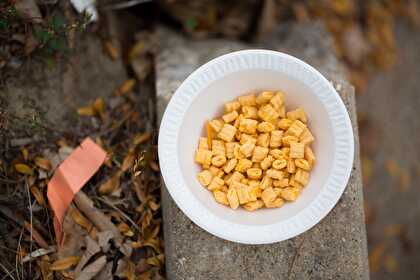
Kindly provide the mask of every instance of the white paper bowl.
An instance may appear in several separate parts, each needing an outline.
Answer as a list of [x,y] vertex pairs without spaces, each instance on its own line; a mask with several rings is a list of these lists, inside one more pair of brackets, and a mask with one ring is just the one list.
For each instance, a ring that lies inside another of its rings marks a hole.
[[[283,53],[265,50],[245,50],[224,55],[214,59],[194,71],[181,85],[174,94],[167,107],[160,126],[158,149],[161,171],[168,191],[180,209],[196,224],[205,230],[221,238],[240,243],[255,244],[273,243],[294,237],[314,226],[333,208],[344,191],[352,169],[354,150],[354,144],[352,128],[346,108],[336,91],[319,72],[301,60]],[[203,128],[205,121],[221,115],[224,103],[244,94],[263,90],[281,90],[285,93],[287,110],[293,109],[298,106],[303,107],[307,114],[310,128],[316,139],[312,146],[317,159],[316,165],[311,173],[310,181],[296,201],[275,209],[262,209],[252,213],[241,209],[233,210],[217,203],[210,192],[199,184],[195,176],[201,169],[194,161],[194,154],[198,144],[199,137],[205,135]]]

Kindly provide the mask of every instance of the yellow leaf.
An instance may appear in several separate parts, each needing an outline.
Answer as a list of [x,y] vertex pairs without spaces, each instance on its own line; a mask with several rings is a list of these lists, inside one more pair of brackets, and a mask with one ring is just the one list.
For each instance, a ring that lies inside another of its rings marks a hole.
[[146,259],[146,263],[153,266],[159,266],[161,265],[159,259],[156,257],[151,257]]
[[92,225],[91,225],[90,221],[81,214],[80,211],[73,207],[70,208],[70,213],[73,220],[82,227],[89,231]]
[[21,173],[22,174],[33,175],[33,169],[29,167],[29,166],[25,164],[19,163],[20,164],[15,164],[14,166],[17,172]]
[[27,149],[26,148],[22,148],[21,151],[23,157],[26,162],[28,159],[29,153]]
[[115,59],[119,58],[119,53],[117,48],[113,45],[111,41],[106,41],[104,45],[106,51],[109,56],[114,60],[117,60]]
[[93,108],[99,113],[103,113],[105,108],[104,98],[100,97],[96,99],[93,104]]
[[39,167],[45,170],[50,170],[52,166],[50,161],[48,159],[40,157],[36,157],[35,160],[35,164]]
[[79,262],[80,258],[79,256],[72,256],[68,257],[58,260],[51,264],[50,269],[51,270],[58,271],[67,269],[75,265]]
[[93,107],[91,106],[87,106],[83,107],[80,107],[77,111],[78,114],[82,116],[93,116],[95,115],[95,111]]
[[145,43],[143,41],[139,41],[133,46],[129,52],[129,53],[128,57],[130,61],[137,57],[143,50],[145,46]]
[[111,193],[118,188],[119,188],[120,182],[120,177],[121,173],[120,172],[116,172],[116,173],[98,188],[98,193],[102,195],[109,194]]
[[45,204],[45,200],[43,194],[39,189],[38,187],[34,186],[33,185],[30,189],[30,190],[32,194],[35,198],[39,205],[44,206]]
[[118,89],[118,94],[121,95],[129,92],[132,91],[136,83],[136,80],[134,79],[127,79]]
[[135,280],[134,269],[135,271],[134,267],[135,268],[133,263],[129,261],[130,262],[127,262],[126,270],[124,274],[127,279],[128,280]]

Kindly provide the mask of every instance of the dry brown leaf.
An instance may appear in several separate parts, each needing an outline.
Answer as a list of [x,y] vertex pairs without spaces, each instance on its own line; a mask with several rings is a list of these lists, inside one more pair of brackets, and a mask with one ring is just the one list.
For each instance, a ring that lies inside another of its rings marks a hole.
[[51,170],[52,166],[50,161],[48,159],[41,157],[36,157],[35,160],[35,165],[39,166],[38,167],[48,171],[49,170]]
[[94,116],[95,114],[95,109],[91,106],[83,106],[85,107],[80,107],[77,111],[77,113],[81,116]]
[[53,273],[50,269],[49,257],[44,255],[38,263],[39,268],[40,267],[41,274],[42,276],[42,280],[53,280]]
[[124,275],[127,279],[128,280],[135,280],[135,276],[134,272],[135,268],[134,264],[130,261],[128,261],[126,267],[124,274]]
[[134,236],[134,233],[126,223],[121,223],[117,226],[119,230],[124,235],[129,237]]
[[146,263],[153,266],[157,266],[160,267],[161,265],[159,259],[156,257],[151,257],[146,259]]
[[108,55],[114,60],[118,59],[119,57],[119,52],[117,48],[113,45],[111,41],[106,41],[104,44],[105,49]]
[[156,172],[159,172],[160,170],[159,166],[156,162],[152,161],[149,161],[149,165],[152,170]]
[[44,206],[45,206],[45,199],[42,192],[40,191],[38,187],[34,186],[30,187],[30,189],[32,194],[35,198],[39,205]]
[[97,228],[92,226],[88,234],[89,234],[90,237],[95,240],[97,239],[98,230],[96,229]]
[[143,243],[143,246],[147,246],[153,248],[156,252],[160,252],[161,251],[160,248],[160,241],[158,239],[152,238],[147,240]]
[[32,239],[41,247],[45,249],[48,249],[49,247],[47,243],[40,233],[29,223],[25,221],[24,223],[24,227],[28,232],[32,234]]
[[136,80],[134,79],[128,79],[119,87],[117,91],[117,95],[122,95],[126,93],[131,92],[136,84]]
[[55,271],[59,271],[67,269],[73,266],[77,265],[80,259],[80,256],[71,256],[58,260],[51,264],[50,269],[51,270]]
[[121,166],[121,171],[124,172],[128,170],[132,167],[134,163],[135,157],[134,153],[130,152],[125,156],[125,157]]
[[403,226],[400,224],[392,224],[385,226],[384,231],[385,236],[388,237],[392,237],[399,236],[402,232]]
[[391,273],[400,271],[399,270],[399,266],[398,262],[393,256],[388,254],[384,258],[384,266],[386,271]]
[[105,103],[103,98],[101,97],[99,97],[94,101],[93,106],[94,110],[98,113],[103,113],[105,109]]
[[100,257],[91,263],[87,265],[86,266],[77,277],[76,280],[90,280],[98,274],[105,266],[107,262],[106,261],[106,256],[102,256]]
[[119,171],[113,175],[98,188],[98,193],[102,195],[106,195],[111,193],[117,189],[120,185],[120,180],[121,172]]
[[70,210],[70,214],[74,222],[75,222],[88,231],[90,231],[90,230],[92,226],[91,222],[85,217],[84,216],[78,209],[74,207],[70,207],[69,212]]
[[134,145],[137,145],[142,144],[146,142],[151,138],[152,134],[153,133],[147,132],[143,132],[145,133],[140,133],[135,135],[133,142]]
[[373,247],[373,248],[369,254],[369,267],[372,273],[373,272],[378,272],[380,268],[381,262],[382,257],[385,251],[386,247],[384,243],[380,243]]
[[29,154],[28,149],[24,148],[22,148],[21,151],[23,157],[25,161],[27,161],[29,156]]
[[130,50],[128,56],[128,58],[130,61],[137,57],[144,49],[145,47],[145,43],[142,41],[138,41],[140,42],[135,43],[133,47]]
[[410,186],[411,179],[410,174],[407,170],[401,170],[400,176],[399,179],[399,191],[402,192],[406,192],[409,190]]
[[27,165],[22,163],[17,163],[19,164],[15,164],[14,167],[16,170],[18,172],[22,174],[31,175],[33,175],[33,169]]
[[157,211],[159,208],[161,206],[152,200],[149,200],[148,203],[148,205],[152,211]]
[[146,212],[143,216],[143,218],[141,222],[141,228],[144,232],[144,229],[148,227],[149,226],[153,216],[151,211],[148,208]]

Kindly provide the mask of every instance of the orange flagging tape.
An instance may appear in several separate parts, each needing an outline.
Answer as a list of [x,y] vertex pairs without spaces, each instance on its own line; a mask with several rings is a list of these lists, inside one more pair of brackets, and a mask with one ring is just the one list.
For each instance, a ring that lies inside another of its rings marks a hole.
[[67,210],[75,195],[97,171],[103,163],[106,157],[106,152],[93,141],[89,138],[86,138],[60,165],[56,170],[48,185],[48,189],[47,194],[50,205],[54,212],[54,228],[58,245],[62,245],[62,225]]

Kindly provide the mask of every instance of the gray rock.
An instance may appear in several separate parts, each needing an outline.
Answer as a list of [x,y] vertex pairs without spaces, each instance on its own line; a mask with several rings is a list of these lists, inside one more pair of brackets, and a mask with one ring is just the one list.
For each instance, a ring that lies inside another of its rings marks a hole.
[[[169,279],[369,279],[368,272],[361,176],[360,171],[359,147],[353,87],[339,77],[343,75],[338,71],[339,67],[336,59],[332,54],[329,37],[318,24],[309,26],[288,26],[295,31],[287,34],[280,30],[275,31],[286,34],[279,40],[262,40],[258,46],[273,49],[279,49],[299,56],[325,73],[333,73],[335,86],[338,90],[350,114],[355,134],[356,151],[354,167],[347,187],[341,199],[330,213],[318,224],[308,231],[292,239],[274,244],[253,246],[238,244],[220,239],[206,232],[191,222],[174,203],[166,189],[162,187],[162,195],[167,273]],[[192,42],[161,27],[158,31],[160,46],[156,60],[158,115],[159,122],[169,100],[180,83],[197,67],[210,59],[225,53],[251,47],[246,45],[230,41],[213,39]]]

